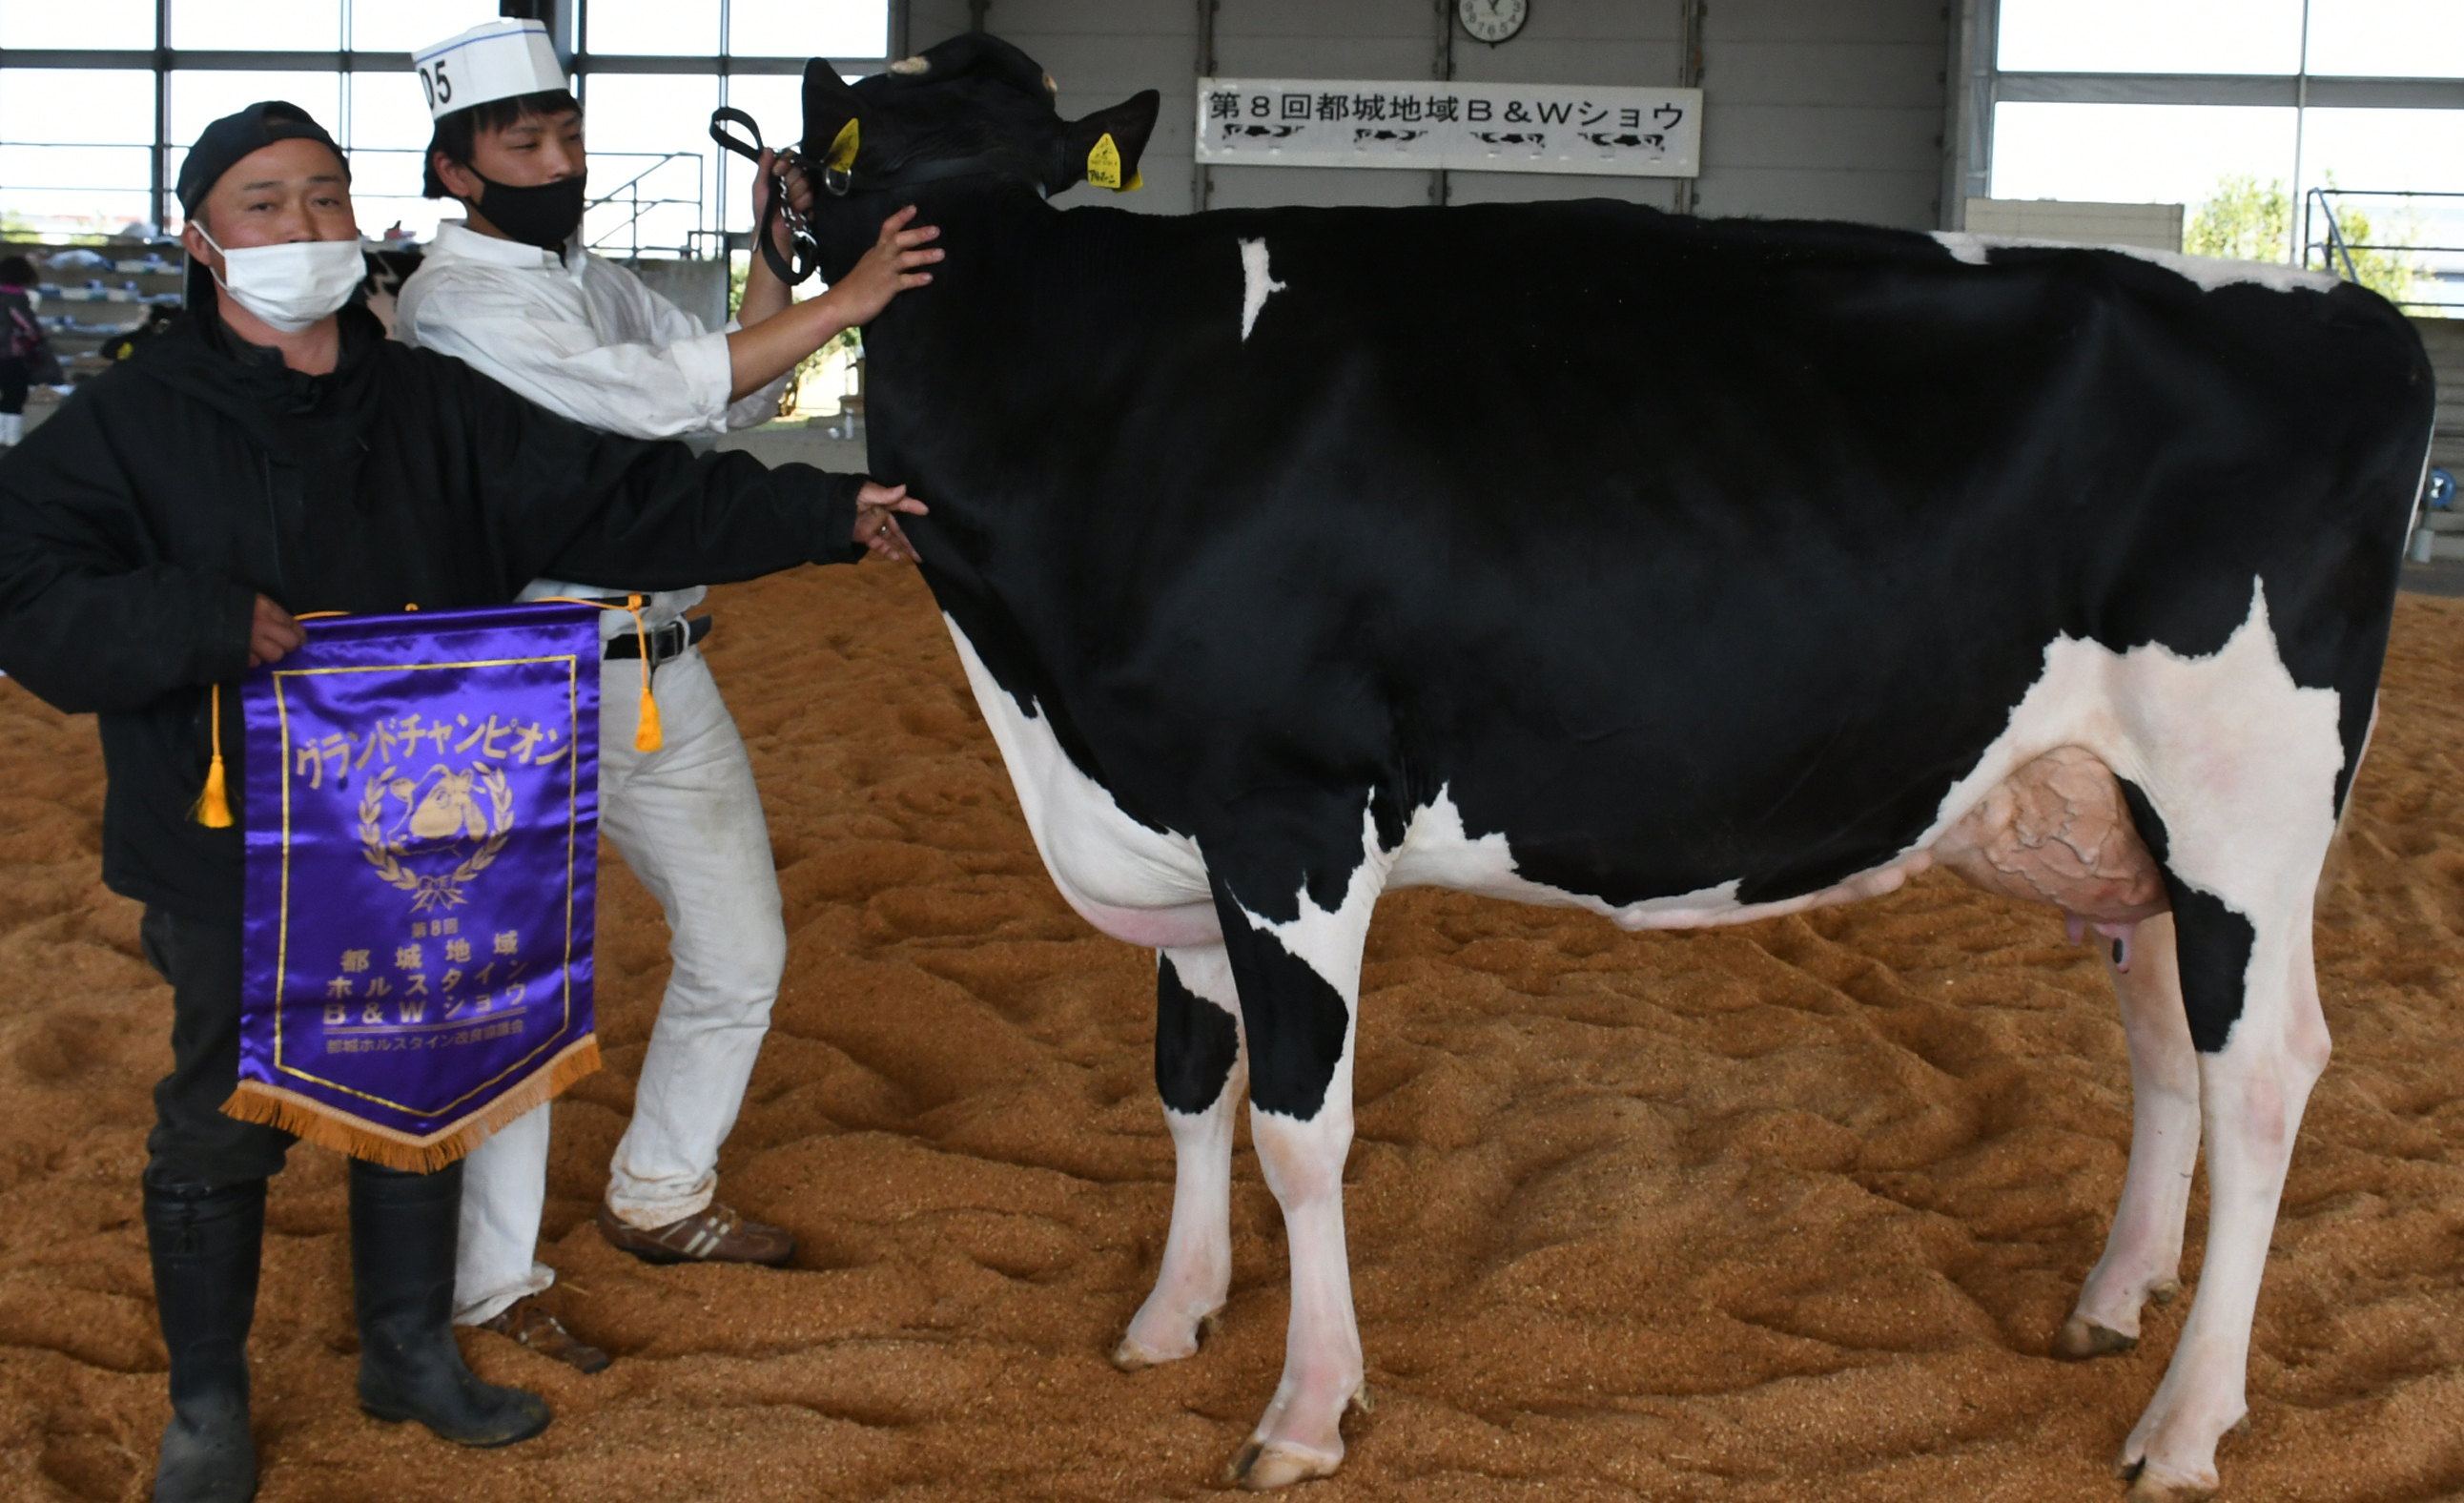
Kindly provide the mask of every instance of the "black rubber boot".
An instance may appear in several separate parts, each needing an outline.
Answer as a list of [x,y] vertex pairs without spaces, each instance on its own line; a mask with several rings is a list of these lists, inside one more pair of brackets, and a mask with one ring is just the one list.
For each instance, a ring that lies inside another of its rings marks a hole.
[[544,1401],[529,1391],[488,1384],[470,1372],[453,1338],[451,1316],[463,1166],[458,1162],[432,1174],[407,1173],[354,1160],[350,1166],[350,1215],[356,1308],[362,1345],[359,1395],[363,1412],[386,1423],[415,1419],[447,1440],[472,1447],[503,1447],[544,1431],[553,1416]]
[[159,1317],[170,1361],[169,1387],[173,1417],[163,1435],[153,1503],[247,1503],[256,1492],[256,1466],[250,1427],[250,1389],[247,1348],[257,1291],[266,1188],[262,1179],[227,1186],[145,1183],[143,1205]]

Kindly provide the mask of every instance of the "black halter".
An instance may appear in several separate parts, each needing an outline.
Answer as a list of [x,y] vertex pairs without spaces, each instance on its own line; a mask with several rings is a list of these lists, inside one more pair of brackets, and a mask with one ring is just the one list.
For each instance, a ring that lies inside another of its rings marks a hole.
[[[774,181],[757,235],[759,252],[775,275],[791,287],[812,276],[819,269],[820,248],[803,214],[787,204],[783,185]],[[758,164],[764,149],[759,124],[746,111],[723,106],[713,113],[708,130],[713,140],[725,148]],[[774,226],[783,213],[789,226],[790,242],[788,255],[782,258],[775,243]],[[794,150],[781,150],[773,165],[794,164],[810,166]],[[729,123],[739,123],[752,133],[750,145],[721,127]]]
[[[926,183],[992,172],[1015,162],[1003,152],[985,152],[967,157],[904,166],[887,174],[823,164],[818,176],[824,189],[836,198],[853,193],[892,192]],[[782,187],[774,183],[757,235],[760,253],[772,271],[788,286],[799,284],[819,270],[821,250],[804,215],[786,204]],[[759,127],[749,114],[731,106],[714,111],[709,128],[711,137],[726,149],[758,163],[763,148]],[[782,258],[776,246],[773,227],[782,213],[789,225],[789,254]],[[775,164],[797,164],[812,176],[814,164],[801,152],[790,149],[778,152]],[[739,123],[752,134],[750,144],[721,127]]]

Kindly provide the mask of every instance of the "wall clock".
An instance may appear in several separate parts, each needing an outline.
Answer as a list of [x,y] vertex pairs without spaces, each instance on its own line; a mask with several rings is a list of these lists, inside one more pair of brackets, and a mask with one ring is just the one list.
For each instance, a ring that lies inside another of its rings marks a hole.
[[1494,46],[1516,35],[1528,20],[1529,0],[1457,0],[1457,15],[1465,32],[1474,38]]

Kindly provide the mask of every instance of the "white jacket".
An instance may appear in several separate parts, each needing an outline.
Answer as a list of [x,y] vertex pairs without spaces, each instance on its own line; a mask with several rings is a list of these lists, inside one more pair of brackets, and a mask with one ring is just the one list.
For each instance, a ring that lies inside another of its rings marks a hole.
[[[726,329],[713,332],[620,266],[569,242],[563,258],[527,244],[478,234],[460,222],[446,222],[397,296],[394,336],[406,343],[453,356],[540,406],[593,428],[643,438],[714,435],[775,417],[786,376],[731,405],[733,378]],[[645,614],[652,625],[676,618],[707,593],[699,588],[653,594]],[[605,593],[608,588],[540,580],[522,591],[525,599],[551,594]],[[603,634],[630,629],[629,619],[610,611]]]

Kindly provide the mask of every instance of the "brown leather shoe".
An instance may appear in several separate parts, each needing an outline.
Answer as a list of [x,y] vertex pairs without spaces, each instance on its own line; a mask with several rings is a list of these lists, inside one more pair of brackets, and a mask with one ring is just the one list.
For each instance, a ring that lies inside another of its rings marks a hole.
[[649,1231],[623,1223],[604,1202],[599,1209],[596,1223],[605,1239],[612,1246],[649,1263],[719,1262],[784,1266],[796,1251],[793,1237],[782,1228],[750,1221],[723,1204],[713,1202],[703,1211]]
[[538,1354],[565,1363],[584,1373],[596,1373],[610,1366],[610,1355],[575,1337],[537,1296],[523,1296],[494,1317],[479,1323],[479,1327],[509,1337]]

